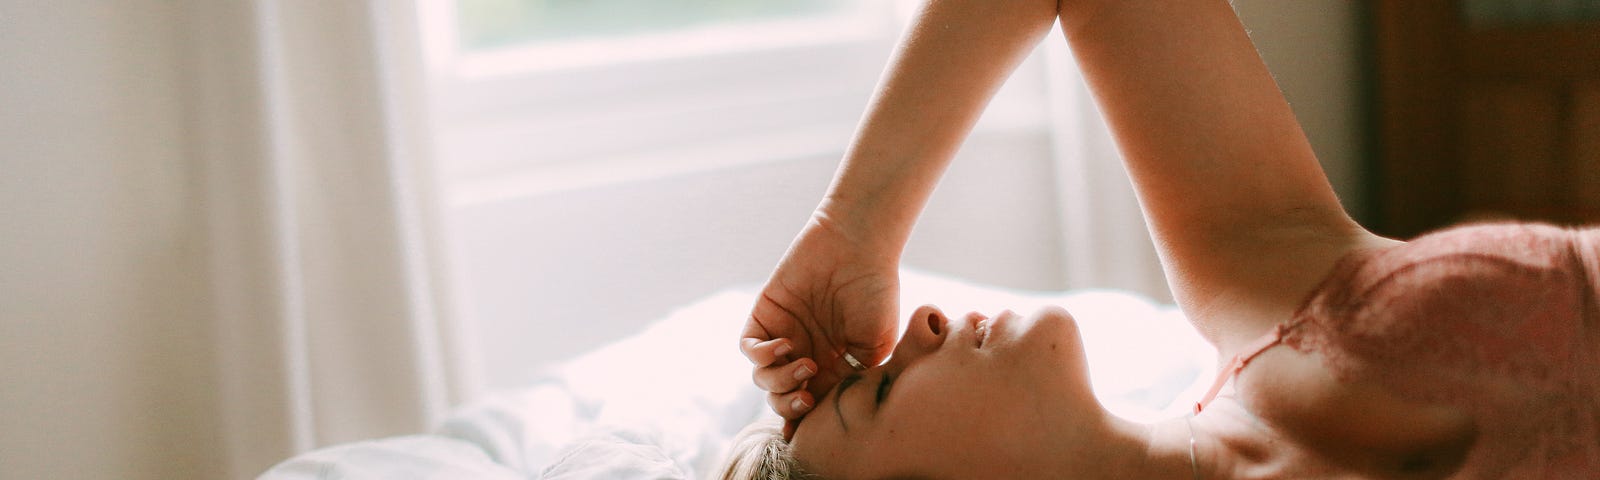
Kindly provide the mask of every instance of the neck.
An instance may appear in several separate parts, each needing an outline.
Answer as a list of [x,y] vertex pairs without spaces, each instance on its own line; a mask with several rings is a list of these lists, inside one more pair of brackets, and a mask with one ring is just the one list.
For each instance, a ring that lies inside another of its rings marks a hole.
[[1178,480],[1225,478],[1215,475],[1216,469],[1205,460],[1217,457],[1200,455],[1206,445],[1202,443],[1200,432],[1187,415],[1148,424],[1128,422],[1140,445],[1144,449],[1141,453],[1143,470],[1127,478],[1173,479]]
[[[1209,461],[1220,457],[1206,454],[1213,445],[1203,438],[1204,430],[1196,421],[1196,437],[1195,463],[1191,463],[1190,432],[1186,418],[1182,417],[1147,424],[1126,420],[1107,413],[1094,441],[1086,442],[1081,438],[1070,441],[1056,450],[1076,454],[1059,456],[1070,469],[1059,469],[1055,472],[1072,471],[1082,473],[1078,478],[1132,478],[1170,480],[1190,480],[1196,478],[1196,470],[1203,479],[1230,478],[1218,475],[1219,469]],[[1093,465],[1094,471],[1085,471],[1084,465]],[[1096,448],[1083,448],[1088,444],[1096,444]]]

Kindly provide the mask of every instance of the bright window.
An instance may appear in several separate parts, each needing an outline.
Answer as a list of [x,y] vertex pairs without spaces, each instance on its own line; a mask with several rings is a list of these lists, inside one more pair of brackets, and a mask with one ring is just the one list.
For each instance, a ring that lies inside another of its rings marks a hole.
[[[533,379],[536,367],[576,355],[642,328],[661,313],[732,285],[758,285],[827,187],[918,0],[588,0],[584,1],[420,0],[424,6],[441,189],[454,281],[470,332],[467,365],[483,365],[484,386],[515,387]],[[1053,101],[1043,56],[1035,56],[1002,88],[964,146],[970,159],[942,187],[920,229],[928,239],[912,264],[1044,288],[1061,276],[1056,241],[1057,229],[1050,130]],[[1013,233],[977,248],[957,234],[975,224]],[[1069,145],[1110,145],[1100,134],[1079,135],[1073,130]],[[972,251],[998,251],[1014,261],[973,261]]]
[[556,42],[577,39],[647,34],[732,23],[813,17],[833,16],[852,10],[859,0],[730,1],[723,0],[459,0],[457,7],[458,43],[471,51],[519,44]]
[[434,83],[441,172],[450,190],[469,196],[495,189],[494,195],[519,194],[625,179],[818,154],[820,148],[839,149],[846,144],[902,26],[893,1],[876,0],[425,0],[424,11]]
[[731,285],[757,282],[822,193],[828,175],[842,156],[906,20],[899,0],[420,0],[429,67],[436,166],[459,301],[470,320],[468,364],[483,365],[484,384],[495,389],[524,384],[533,367],[575,355],[619,337],[673,307]]

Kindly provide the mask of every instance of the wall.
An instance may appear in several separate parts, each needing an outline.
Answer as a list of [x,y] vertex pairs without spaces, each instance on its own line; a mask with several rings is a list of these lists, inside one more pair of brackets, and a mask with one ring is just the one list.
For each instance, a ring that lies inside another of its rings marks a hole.
[[0,418],[0,478],[220,478],[217,426],[206,331],[202,271],[190,198],[196,197],[184,149],[175,2],[154,0],[0,1],[0,168]]

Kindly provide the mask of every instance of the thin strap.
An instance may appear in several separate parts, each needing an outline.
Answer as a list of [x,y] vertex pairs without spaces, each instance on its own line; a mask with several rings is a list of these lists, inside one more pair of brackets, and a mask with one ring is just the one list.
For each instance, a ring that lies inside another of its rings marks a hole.
[[1235,376],[1257,356],[1264,351],[1281,343],[1291,325],[1285,324],[1279,324],[1270,331],[1258,339],[1242,353],[1233,355],[1226,366],[1219,371],[1217,377],[1208,391],[1194,406],[1194,413],[1198,414],[1218,395],[1225,384]]

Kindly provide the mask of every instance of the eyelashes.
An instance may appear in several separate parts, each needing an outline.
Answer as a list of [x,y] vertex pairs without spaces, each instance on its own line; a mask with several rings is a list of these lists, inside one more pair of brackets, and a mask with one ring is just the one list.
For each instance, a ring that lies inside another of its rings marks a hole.
[[893,382],[891,377],[887,371],[882,376],[876,391],[875,397],[877,405],[881,406]]

